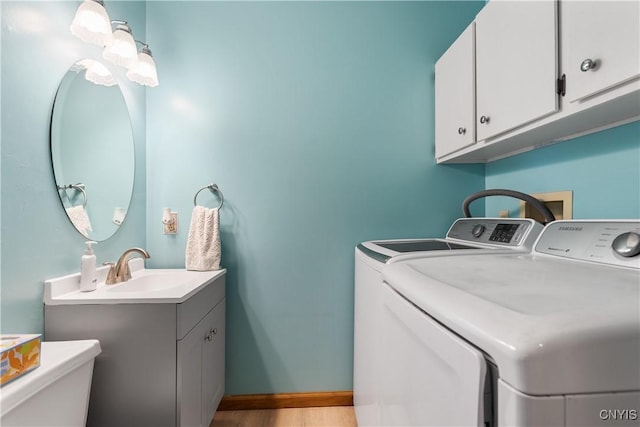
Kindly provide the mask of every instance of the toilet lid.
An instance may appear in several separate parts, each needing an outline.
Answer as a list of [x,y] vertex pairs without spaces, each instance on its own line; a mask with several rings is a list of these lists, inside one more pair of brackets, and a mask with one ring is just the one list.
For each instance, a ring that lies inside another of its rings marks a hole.
[[41,342],[41,349],[40,366],[32,371],[4,386],[0,390],[0,414],[3,416],[27,399],[61,377],[94,358],[102,351],[98,340],[79,340],[75,341]]

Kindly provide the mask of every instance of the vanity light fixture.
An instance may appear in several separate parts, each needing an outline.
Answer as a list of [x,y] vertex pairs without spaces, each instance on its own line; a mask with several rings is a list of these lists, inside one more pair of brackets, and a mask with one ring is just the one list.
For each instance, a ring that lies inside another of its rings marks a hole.
[[137,41],[138,43],[143,44],[138,55],[138,60],[136,65],[130,68],[126,74],[130,80],[142,85],[150,87],[155,87],[159,85],[158,81],[156,65],[151,52],[147,44]]
[[[123,66],[128,69],[126,75],[132,81],[141,85],[152,87],[158,86],[157,68],[148,45],[133,38],[132,30],[126,21],[111,21],[104,6],[103,0],[84,0],[76,12],[70,29],[73,34],[82,40],[94,44],[104,46],[103,58],[117,65]],[[86,79],[97,84],[103,84],[96,76],[95,81],[90,79],[89,67],[87,67]],[[142,45],[139,53],[136,43]],[[117,25],[112,33],[112,24]]]
[[70,28],[71,33],[86,42],[102,46],[106,45],[112,36],[111,22],[104,5],[103,0],[86,0],[78,7]]

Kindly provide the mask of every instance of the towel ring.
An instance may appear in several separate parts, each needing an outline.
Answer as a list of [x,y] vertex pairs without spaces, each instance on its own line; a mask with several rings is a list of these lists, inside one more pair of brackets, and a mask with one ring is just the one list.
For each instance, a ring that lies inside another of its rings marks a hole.
[[82,203],[83,208],[86,208],[88,198],[85,189],[85,185],[82,183],[76,183],[78,184],[61,185],[57,185],[58,190],[62,190],[73,189],[80,192],[83,196],[84,200],[83,205]]
[[217,184],[213,183],[203,187],[197,191],[194,197],[194,206],[197,206],[197,197],[200,192],[206,189],[209,189],[212,193],[217,193],[220,199],[220,203],[218,207],[218,209],[222,208],[224,201],[223,193],[222,193]]

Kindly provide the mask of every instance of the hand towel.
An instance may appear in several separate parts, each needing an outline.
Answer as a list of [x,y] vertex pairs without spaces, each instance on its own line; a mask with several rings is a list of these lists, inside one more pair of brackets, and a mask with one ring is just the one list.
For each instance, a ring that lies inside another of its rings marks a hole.
[[92,228],[90,220],[86,210],[83,205],[79,205],[65,209],[69,218],[78,231],[86,237],[88,237],[89,232],[92,231]]
[[198,271],[219,270],[220,268],[221,249],[219,229],[219,208],[207,208],[200,206],[195,206],[193,210],[187,242],[185,260],[186,269]]

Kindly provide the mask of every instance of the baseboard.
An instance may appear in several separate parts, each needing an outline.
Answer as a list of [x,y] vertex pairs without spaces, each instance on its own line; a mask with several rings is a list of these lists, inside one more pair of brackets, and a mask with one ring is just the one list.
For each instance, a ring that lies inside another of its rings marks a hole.
[[353,395],[352,391],[331,391],[329,392],[285,393],[271,394],[229,395],[224,396],[218,408],[219,411],[240,410],[263,409],[297,408],[312,407],[342,406],[353,406]]

